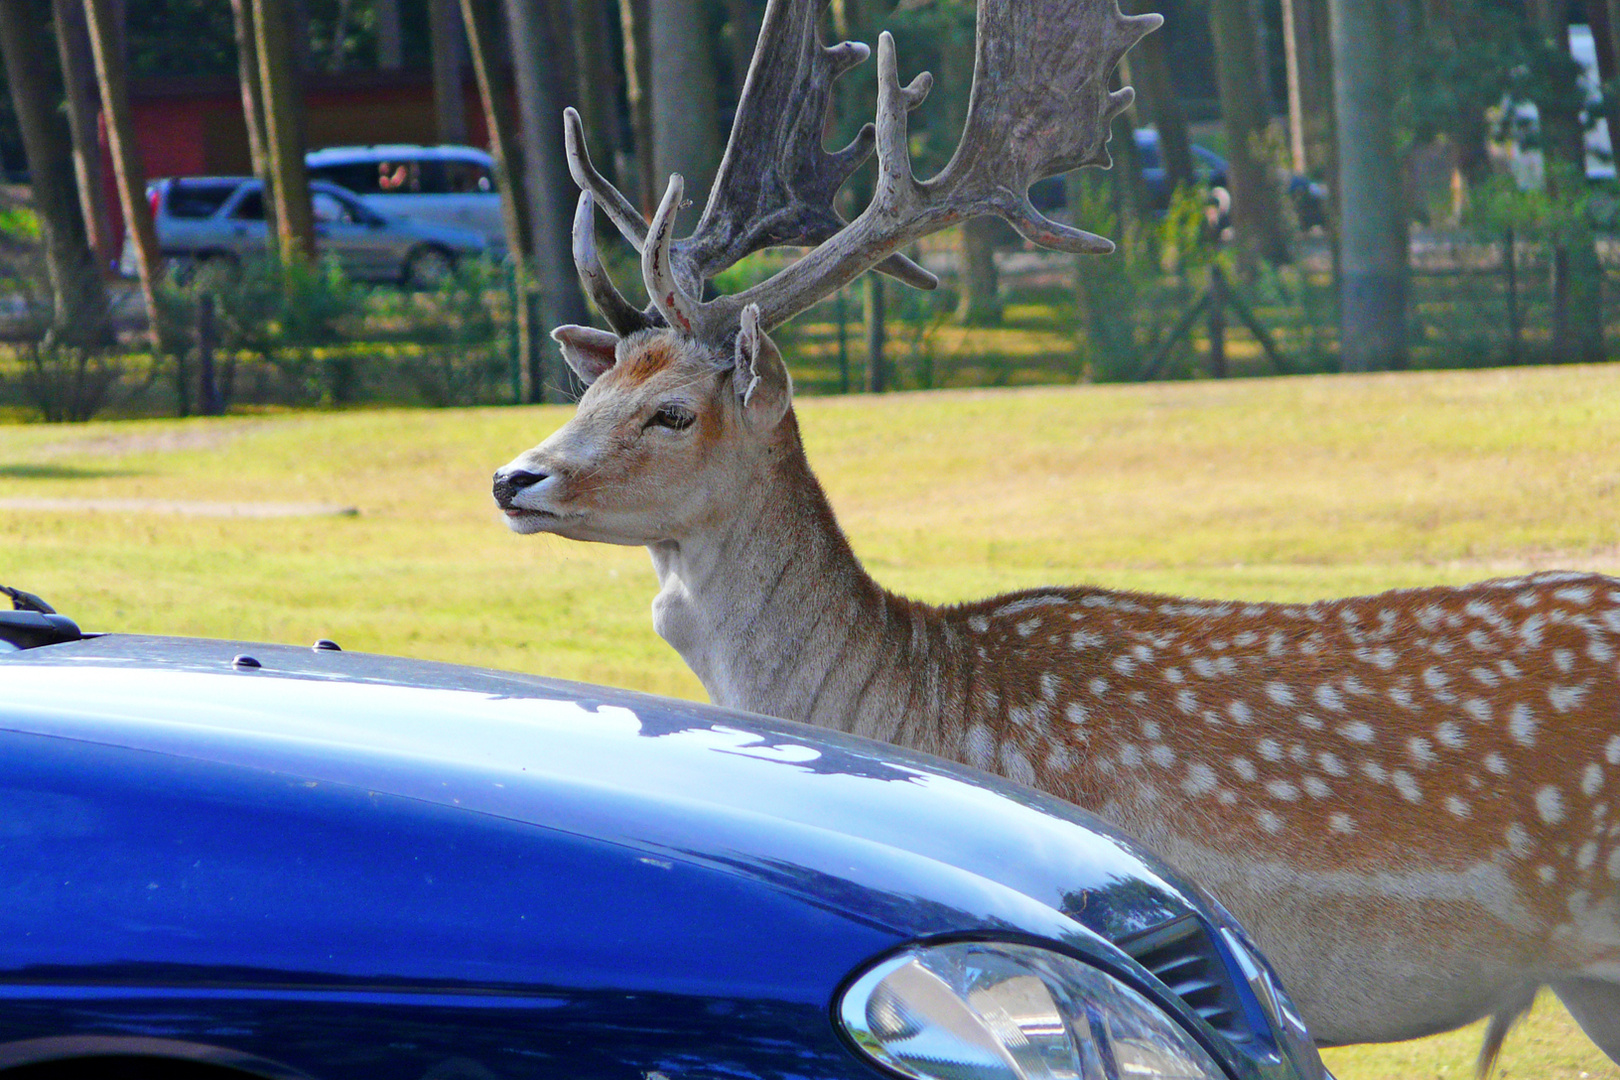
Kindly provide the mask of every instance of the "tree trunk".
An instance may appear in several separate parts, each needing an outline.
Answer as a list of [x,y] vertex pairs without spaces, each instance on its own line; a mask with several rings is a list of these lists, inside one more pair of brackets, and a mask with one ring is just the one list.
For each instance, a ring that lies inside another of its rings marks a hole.
[[166,329],[156,301],[156,283],[163,270],[149,203],[145,191],[145,177],[128,100],[128,87],[119,23],[110,0],[83,0],[104,114],[108,143],[116,177],[121,209],[135,246],[140,283],[148,315],[150,339],[158,353],[168,353]]
[[240,92],[253,174],[264,185],[267,220],[267,246],[273,257],[279,249],[273,222],[273,179],[270,168],[262,82],[259,72],[257,38],[251,0],[231,0],[237,49]]
[[1408,238],[1399,172],[1394,166],[1393,102],[1385,58],[1384,0],[1330,0],[1337,127],[1338,172],[1341,212],[1341,358],[1346,372],[1405,368],[1407,361]]
[[716,109],[715,75],[704,0],[652,0],[649,6],[652,72],[653,150],[654,190],[660,197],[671,174],[680,173],[685,179],[685,191],[699,212],[719,162],[720,148]]
[[[1601,83],[1611,89],[1620,75],[1620,40],[1615,35],[1620,32],[1620,0],[1587,0],[1588,21],[1592,32]],[[1620,94],[1608,93],[1605,97],[1603,116],[1606,122],[1612,148],[1620,143]]]
[[636,174],[633,194],[636,198],[644,217],[650,218],[655,208],[653,181],[653,119],[651,93],[652,85],[649,0],[620,0],[620,7],[627,103],[629,107]]
[[456,0],[428,0],[434,103],[437,138],[442,144],[463,144],[468,141],[463,86],[467,56],[466,40]]
[[289,40],[291,13],[287,0],[252,0],[267,143],[267,168],[272,180],[267,207],[273,204],[278,248],[282,257],[313,259],[315,252],[311,200],[305,163],[304,103],[300,73],[294,63]]
[[1298,8],[1303,6],[1299,0],[1281,0],[1283,39],[1288,89],[1289,140],[1292,167],[1295,173],[1305,174],[1309,167],[1305,126],[1305,90],[1303,78]]
[[1253,278],[1260,260],[1276,263],[1287,261],[1289,254],[1279,211],[1279,193],[1268,162],[1260,155],[1260,144],[1268,126],[1255,20],[1249,0],[1210,0],[1210,23],[1214,38],[1218,85],[1227,150],[1233,225],[1238,244],[1237,259],[1240,274],[1246,279]]
[[494,162],[510,265],[515,278],[514,313],[520,376],[519,400],[525,400],[531,373],[543,370],[542,330],[533,320],[534,306],[524,301],[533,284],[527,256],[533,244],[523,165],[523,150],[518,138],[510,67],[504,60],[511,55],[501,28],[500,0],[461,0],[470,58],[479,89]]
[[403,39],[400,12],[400,0],[374,0],[377,42],[377,67],[382,70],[397,70],[403,66]]
[[620,131],[618,100],[618,76],[609,54],[608,18],[609,6],[602,0],[572,0],[571,13],[573,29],[575,91],[573,97],[582,119],[593,160],[610,180],[618,181],[614,151],[625,144]]
[[865,339],[867,356],[866,375],[866,389],[872,393],[882,393],[888,388],[885,354],[886,322],[885,311],[885,285],[882,275],[870,271],[864,278],[864,307]]
[[75,177],[82,219],[100,270],[105,274],[118,259],[117,239],[113,236],[102,189],[103,165],[99,128],[100,102],[88,29],[82,4],[76,0],[53,0],[53,14],[71,138]]
[[[1131,81],[1138,93],[1139,106],[1151,120],[1158,131],[1161,159],[1170,188],[1193,184],[1194,177],[1191,147],[1185,114],[1176,95],[1168,61],[1165,36],[1162,30],[1146,37],[1135,46],[1129,55]],[[1135,0],[1127,7],[1132,14],[1139,14],[1164,5]]]
[[[571,225],[576,193],[567,169],[561,129],[556,48],[541,0],[506,0],[505,4],[516,82],[524,166],[524,189],[528,197],[531,234],[529,250],[545,308],[540,322],[552,325],[587,323],[588,313],[572,262]],[[531,374],[525,396],[532,401],[542,401],[546,384],[555,387],[569,397],[577,397],[579,386],[555,349],[547,347],[545,369]]]
[[[1553,352],[1561,362],[1595,362],[1604,359],[1602,307],[1602,269],[1589,228],[1578,228],[1575,235],[1560,239],[1553,262],[1554,328]],[[1579,116],[1579,96],[1564,87],[1554,87],[1546,99],[1538,102],[1548,195],[1556,202],[1565,192],[1578,192],[1586,185],[1584,129]],[[1569,19],[1566,5],[1555,0],[1533,0],[1532,9],[1548,55],[1567,55]],[[1546,74],[1557,77],[1556,69]]]
[[961,291],[956,315],[959,322],[969,325],[984,325],[998,322],[1002,315],[998,276],[994,258],[994,245],[1000,231],[998,218],[978,217],[964,222],[961,228],[960,264],[959,271]]
[[38,214],[47,280],[52,302],[52,336],[65,343],[83,346],[102,344],[109,338],[108,310],[103,282],[75,195],[74,164],[70,133],[59,109],[60,91],[39,47],[47,31],[45,6],[35,0],[0,0],[0,46],[8,83],[30,173],[34,207]]

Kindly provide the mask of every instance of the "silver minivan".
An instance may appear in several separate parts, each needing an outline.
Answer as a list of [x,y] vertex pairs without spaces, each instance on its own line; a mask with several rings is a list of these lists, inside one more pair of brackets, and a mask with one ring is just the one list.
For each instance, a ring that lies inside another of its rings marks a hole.
[[384,145],[330,147],[307,153],[306,163],[311,179],[331,182],[348,189],[380,213],[482,232],[492,253],[500,254],[506,246],[499,191],[496,184],[493,159],[487,152],[470,146],[390,144]]
[[[452,271],[459,260],[482,257],[487,250],[482,233],[377,212],[350,192],[322,180],[310,184],[317,251],[335,258],[350,277],[362,280],[399,282],[418,287],[435,287]],[[266,253],[267,227],[263,187],[256,179],[240,177],[192,177],[157,180],[147,188],[162,256],[187,272],[234,274],[243,261]],[[132,277],[135,271],[134,245],[127,239],[120,269]]]

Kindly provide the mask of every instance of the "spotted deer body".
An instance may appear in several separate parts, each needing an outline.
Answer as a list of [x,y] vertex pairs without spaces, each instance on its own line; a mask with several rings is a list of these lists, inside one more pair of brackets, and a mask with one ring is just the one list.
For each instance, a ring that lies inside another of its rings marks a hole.
[[[879,125],[844,151],[827,155],[818,143],[830,82],[865,50],[819,45],[813,27],[825,0],[771,0],[721,176],[692,238],[672,240],[678,177],[648,223],[590,167],[575,116],[567,117],[570,165],[584,191],[574,231],[580,277],[613,328],[560,327],[555,336],[588,389],[565,427],[495,473],[494,495],[512,530],[648,547],[661,587],[652,607],[656,630],[684,657],[717,703],[883,739],[981,767],[1066,798],[1113,822],[1206,886],[1238,915],[1278,967],[1317,1038],[1329,1044],[1404,1039],[1490,1016],[1486,1062],[1538,987],[1551,985],[1600,1047],[1620,1061],[1620,581],[1593,575],[1552,575],[1300,605],[1210,602],[1081,588],[1041,589],[943,609],[894,596],[865,573],[803,454],[789,375],[767,331],[859,272],[875,267],[918,285],[929,275],[896,254],[912,238],[974,213],[999,212],[1034,241],[1075,251],[1103,250],[1106,241],[1041,218],[1021,197],[1031,178],[1105,158],[1106,120],[1130,95],[1107,90],[1107,71],[1156,18],[1124,20],[1112,0],[979,0],[979,58],[964,144],[939,178],[915,181],[905,155],[905,114],[928,89],[925,77],[900,87],[891,40],[879,52]],[[780,243],[821,244],[797,264],[739,296],[700,301],[700,283],[748,250]],[[640,252],[652,307],[638,312],[617,293],[596,256],[592,217],[597,200]],[[873,205],[845,227],[828,201],[861,154],[876,144],[880,174]],[[1051,78],[1066,81],[1073,108],[1047,109]],[[1023,48],[1020,26],[1059,45]],[[788,67],[802,74],[803,98],[788,93]],[[748,133],[765,127],[768,147],[748,145]]]

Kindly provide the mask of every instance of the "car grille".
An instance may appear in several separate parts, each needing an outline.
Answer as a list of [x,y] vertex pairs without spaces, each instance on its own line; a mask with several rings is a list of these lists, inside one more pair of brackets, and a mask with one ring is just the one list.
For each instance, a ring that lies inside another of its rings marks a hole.
[[1253,1036],[1231,976],[1207,930],[1195,916],[1188,915],[1121,940],[1119,946],[1163,983],[1194,1012],[1219,1033],[1234,1041],[1247,1039]]

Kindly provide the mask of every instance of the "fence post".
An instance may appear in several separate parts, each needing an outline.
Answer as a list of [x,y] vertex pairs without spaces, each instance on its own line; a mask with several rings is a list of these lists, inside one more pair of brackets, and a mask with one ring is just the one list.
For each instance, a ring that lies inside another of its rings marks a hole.
[[214,359],[216,337],[214,296],[204,292],[197,299],[195,333],[198,353],[200,412],[207,416],[217,416],[223,414],[223,406],[217,380]]
[[839,375],[839,393],[847,395],[850,391],[850,380],[851,376],[847,340],[846,290],[842,286],[834,295],[836,316]]
[[1218,262],[1210,265],[1210,285],[1208,311],[1208,323],[1210,339],[1209,364],[1211,378],[1224,379],[1227,375],[1225,343],[1227,297],[1224,273]]
[[1510,227],[1505,232],[1505,254],[1504,259],[1506,274],[1507,298],[1507,313],[1509,332],[1508,360],[1511,365],[1520,364],[1520,339],[1521,335],[1516,262],[1516,239],[1514,230]]

